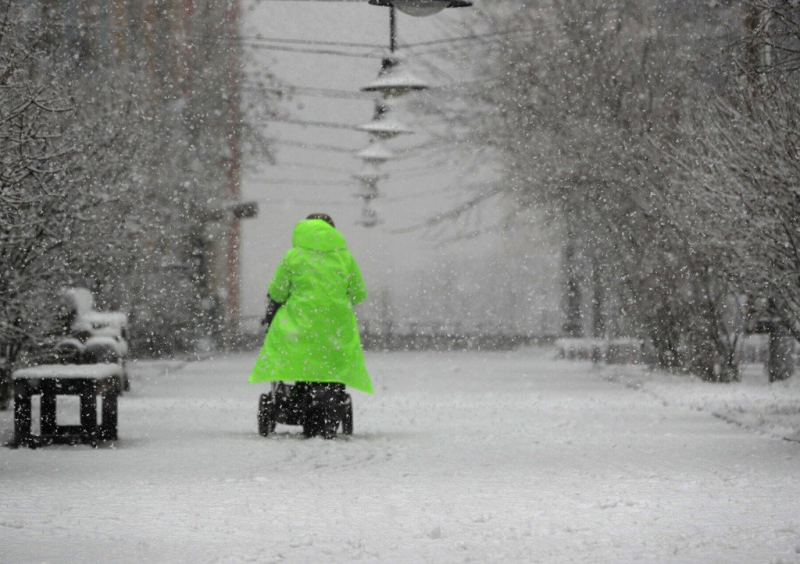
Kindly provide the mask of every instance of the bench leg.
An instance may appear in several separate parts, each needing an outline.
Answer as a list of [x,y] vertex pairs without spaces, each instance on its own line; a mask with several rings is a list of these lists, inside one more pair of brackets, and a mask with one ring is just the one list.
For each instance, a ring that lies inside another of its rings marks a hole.
[[56,410],[56,403],[55,382],[48,380],[44,380],[41,385],[40,414],[41,427],[40,434],[43,436],[53,436],[57,433]]
[[14,437],[13,446],[27,445],[32,443],[31,427],[31,392],[27,382],[23,380],[17,380],[14,384]]
[[100,437],[105,440],[117,440],[118,406],[118,395],[116,391],[108,391],[102,395],[102,420],[100,432]]
[[94,382],[87,382],[80,394],[80,421],[82,438],[87,441],[93,444],[97,442],[97,400],[95,386]]

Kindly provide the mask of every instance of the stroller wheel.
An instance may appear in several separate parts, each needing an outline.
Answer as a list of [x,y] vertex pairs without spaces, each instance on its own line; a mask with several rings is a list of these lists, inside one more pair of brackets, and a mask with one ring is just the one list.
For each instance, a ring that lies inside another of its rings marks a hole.
[[328,440],[335,439],[337,435],[338,422],[334,421],[325,421],[322,426],[321,435],[324,439]]
[[335,439],[339,423],[340,414],[339,403],[339,394],[335,385],[323,383],[315,383],[310,386],[309,394],[310,396],[304,419],[303,428],[304,435],[308,437],[321,436],[326,439]]
[[325,439],[335,439],[337,432],[338,422],[335,418],[331,416],[330,410],[323,406],[312,406],[306,414],[306,419],[303,425],[303,434],[308,438],[319,436]]
[[348,401],[344,406],[343,411],[344,411],[342,419],[342,433],[346,435],[353,435],[353,411],[352,402]]
[[276,424],[275,417],[275,404],[271,393],[267,394],[262,394],[260,397],[258,415],[258,431],[261,436],[267,436],[275,431]]

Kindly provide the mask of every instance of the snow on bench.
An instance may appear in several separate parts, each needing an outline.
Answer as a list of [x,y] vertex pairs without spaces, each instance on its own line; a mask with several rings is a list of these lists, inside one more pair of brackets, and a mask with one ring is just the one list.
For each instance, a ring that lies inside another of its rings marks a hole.
[[107,363],[107,364],[76,365],[72,364],[51,364],[41,365],[14,371],[13,378],[18,379],[55,378],[64,379],[84,378],[99,379],[122,375],[122,367],[118,364]]

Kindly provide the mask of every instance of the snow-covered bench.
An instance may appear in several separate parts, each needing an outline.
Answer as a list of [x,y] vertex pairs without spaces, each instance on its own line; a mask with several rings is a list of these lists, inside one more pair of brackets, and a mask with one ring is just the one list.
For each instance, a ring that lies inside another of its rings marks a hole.
[[608,344],[606,340],[594,338],[562,338],[556,340],[555,345],[560,359],[578,360],[590,360],[598,362],[605,356],[605,352]]
[[605,355],[605,359],[608,364],[639,364],[643,362],[644,358],[644,342],[638,339],[615,339],[609,341]]
[[[117,440],[117,397],[122,387],[122,368],[118,363],[87,365],[59,364],[42,365],[15,371],[13,375],[15,406],[14,412],[15,428],[13,446],[28,446],[33,447],[55,443],[70,444],[82,443],[95,445],[102,440]],[[56,425],[56,395],[78,395],[80,399],[80,425]],[[32,435],[31,397],[41,394],[40,411],[40,435]],[[97,414],[97,395],[102,399],[102,416],[99,425]]]
[[590,360],[597,362],[604,360],[609,364],[634,364],[643,362],[643,353],[644,343],[637,339],[615,339],[609,340],[594,338],[562,338],[555,341],[559,359],[580,360]]

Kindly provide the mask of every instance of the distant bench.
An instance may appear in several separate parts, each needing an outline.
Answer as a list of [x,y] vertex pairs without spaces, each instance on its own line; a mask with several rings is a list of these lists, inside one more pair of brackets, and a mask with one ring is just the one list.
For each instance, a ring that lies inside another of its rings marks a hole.
[[[15,405],[14,411],[15,431],[12,447],[23,446],[35,447],[50,444],[90,444],[96,446],[99,441],[117,439],[117,398],[122,388],[122,367],[117,364],[74,365],[70,364],[48,364],[17,370],[13,374]],[[80,425],[58,425],[56,421],[56,395],[78,395],[80,399]],[[40,409],[40,435],[32,435],[32,420],[31,397],[41,394]],[[102,416],[99,425],[97,414],[97,395],[102,399]]]

